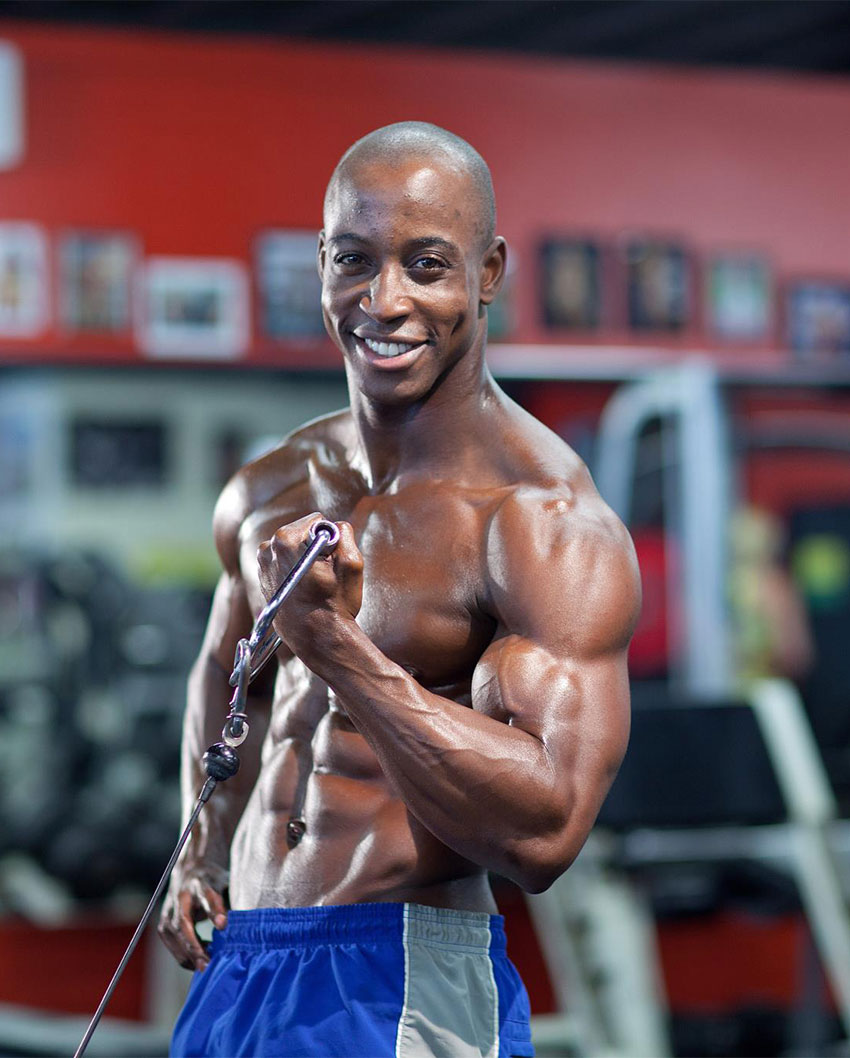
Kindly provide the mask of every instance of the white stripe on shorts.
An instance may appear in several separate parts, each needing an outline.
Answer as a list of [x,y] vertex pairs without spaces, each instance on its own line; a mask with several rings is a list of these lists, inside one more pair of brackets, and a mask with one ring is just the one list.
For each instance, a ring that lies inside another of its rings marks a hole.
[[403,931],[405,971],[404,1000],[396,1038],[396,1058],[498,1058],[498,997],[490,955],[489,915],[405,904]]

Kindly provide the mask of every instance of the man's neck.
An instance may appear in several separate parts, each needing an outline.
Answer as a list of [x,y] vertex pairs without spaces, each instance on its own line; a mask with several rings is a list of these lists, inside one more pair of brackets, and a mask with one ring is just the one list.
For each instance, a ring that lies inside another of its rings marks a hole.
[[483,363],[479,362],[475,371],[452,372],[422,400],[409,404],[382,404],[371,401],[358,391],[351,393],[351,410],[365,462],[366,477],[372,492],[383,492],[400,483],[425,476],[442,476],[458,465],[472,438],[477,436],[475,423],[479,422],[495,392],[495,384]]

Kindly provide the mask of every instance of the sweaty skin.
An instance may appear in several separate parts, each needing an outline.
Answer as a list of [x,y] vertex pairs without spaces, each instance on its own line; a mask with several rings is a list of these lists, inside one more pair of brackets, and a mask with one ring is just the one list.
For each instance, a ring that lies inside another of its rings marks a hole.
[[[275,625],[285,643],[249,693],[250,736],[241,749],[241,772],[215,791],[173,876],[159,931],[181,964],[203,970],[208,958],[193,926],[204,917],[223,927],[228,907],[240,909],[397,901],[488,912],[496,911],[486,872],[494,871],[533,892],[547,888],[578,855],[623,756],[630,726],[626,652],[639,607],[639,581],[629,535],[598,495],[583,463],[562,441],[503,394],[485,367],[486,306],[497,293],[504,271],[504,240],[483,242],[478,190],[461,161],[442,150],[406,149],[389,159],[363,151],[349,159],[329,189],[319,250],[326,327],[345,358],[351,408],[304,426],[270,454],[242,469],[223,492],[215,513],[215,535],[223,566],[202,650],[191,675],[184,738],[184,809],[189,813],[204,779],[198,762],[207,746],[220,738],[235,647],[302,550],[312,522],[321,516],[339,522],[343,536],[333,555],[318,561],[279,614]],[[286,824],[293,817],[307,823],[302,841],[290,848]]]

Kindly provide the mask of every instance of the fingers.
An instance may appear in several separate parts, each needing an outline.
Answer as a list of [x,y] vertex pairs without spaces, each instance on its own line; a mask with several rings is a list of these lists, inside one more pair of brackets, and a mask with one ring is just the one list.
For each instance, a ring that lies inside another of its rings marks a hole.
[[[314,512],[279,528],[270,539],[259,544],[257,556],[265,592],[277,590],[279,583],[302,554],[305,545],[311,541],[311,528],[318,521],[328,521],[318,512]],[[349,566],[359,571],[362,567],[362,557],[356,542],[353,529],[349,522],[340,521],[333,523],[340,529],[340,539],[333,551],[324,556],[326,563],[337,569],[342,566]],[[317,563],[320,570],[323,563]]]
[[183,968],[201,971],[206,968],[209,960],[206,952],[194,929],[194,921],[191,909],[193,901],[191,895],[184,891],[180,894],[175,902],[163,912],[158,928],[158,933],[172,955]]
[[362,605],[364,561],[356,542],[352,526],[347,522],[339,522],[340,538],[337,548],[331,557],[334,571],[339,587],[340,601],[344,608],[355,619]]
[[338,556],[341,561],[358,568],[362,568],[362,556],[356,541],[352,525],[346,521],[335,522],[340,531],[340,539],[333,554]]
[[313,524],[321,520],[325,520],[323,515],[317,511],[279,527],[270,540],[260,545],[260,550],[275,549],[298,549],[310,539],[310,529]]
[[206,887],[202,891],[201,898],[201,902],[208,918],[217,930],[222,930],[226,927],[227,921],[227,911],[222,894],[212,888]]
[[270,539],[261,543],[258,548],[257,557],[261,572],[280,579],[279,575],[285,567],[287,572],[303,550],[303,544],[309,540],[309,532],[311,525],[322,519],[322,515],[316,511],[306,516],[279,528]]
[[217,929],[224,929],[227,921],[227,911],[222,895],[211,887],[197,883],[183,889],[174,897],[169,897],[165,903],[158,927],[158,933],[168,949],[182,967],[202,972],[209,963],[209,956],[205,946],[198,936],[195,927],[197,922],[209,919]]
[[180,911],[177,921],[178,939],[183,949],[184,966],[187,962],[197,970],[204,970],[208,964],[209,959],[205,948],[195,930],[195,922],[203,920],[194,913],[195,909],[195,900],[192,894],[183,891],[177,899]]
[[[318,558],[304,575],[297,590],[287,601],[275,624],[276,630],[292,651],[300,656],[297,640],[298,630],[292,619],[297,616],[301,622],[315,619],[322,613],[334,612],[346,619],[355,619],[362,603],[363,557],[356,543],[353,527],[347,521],[334,522],[341,534],[335,550]],[[267,600],[271,600],[297,561],[304,553],[304,546],[311,538],[311,527],[323,518],[317,511],[278,529],[273,536],[258,548],[258,568],[260,585]]]

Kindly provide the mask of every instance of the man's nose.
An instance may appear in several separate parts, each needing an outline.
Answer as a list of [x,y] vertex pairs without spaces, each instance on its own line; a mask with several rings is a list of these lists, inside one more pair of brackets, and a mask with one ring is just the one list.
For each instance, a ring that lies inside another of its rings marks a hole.
[[411,302],[406,289],[406,275],[401,267],[388,266],[375,275],[370,282],[368,292],[360,298],[360,308],[373,319],[384,322],[409,314],[411,310]]

